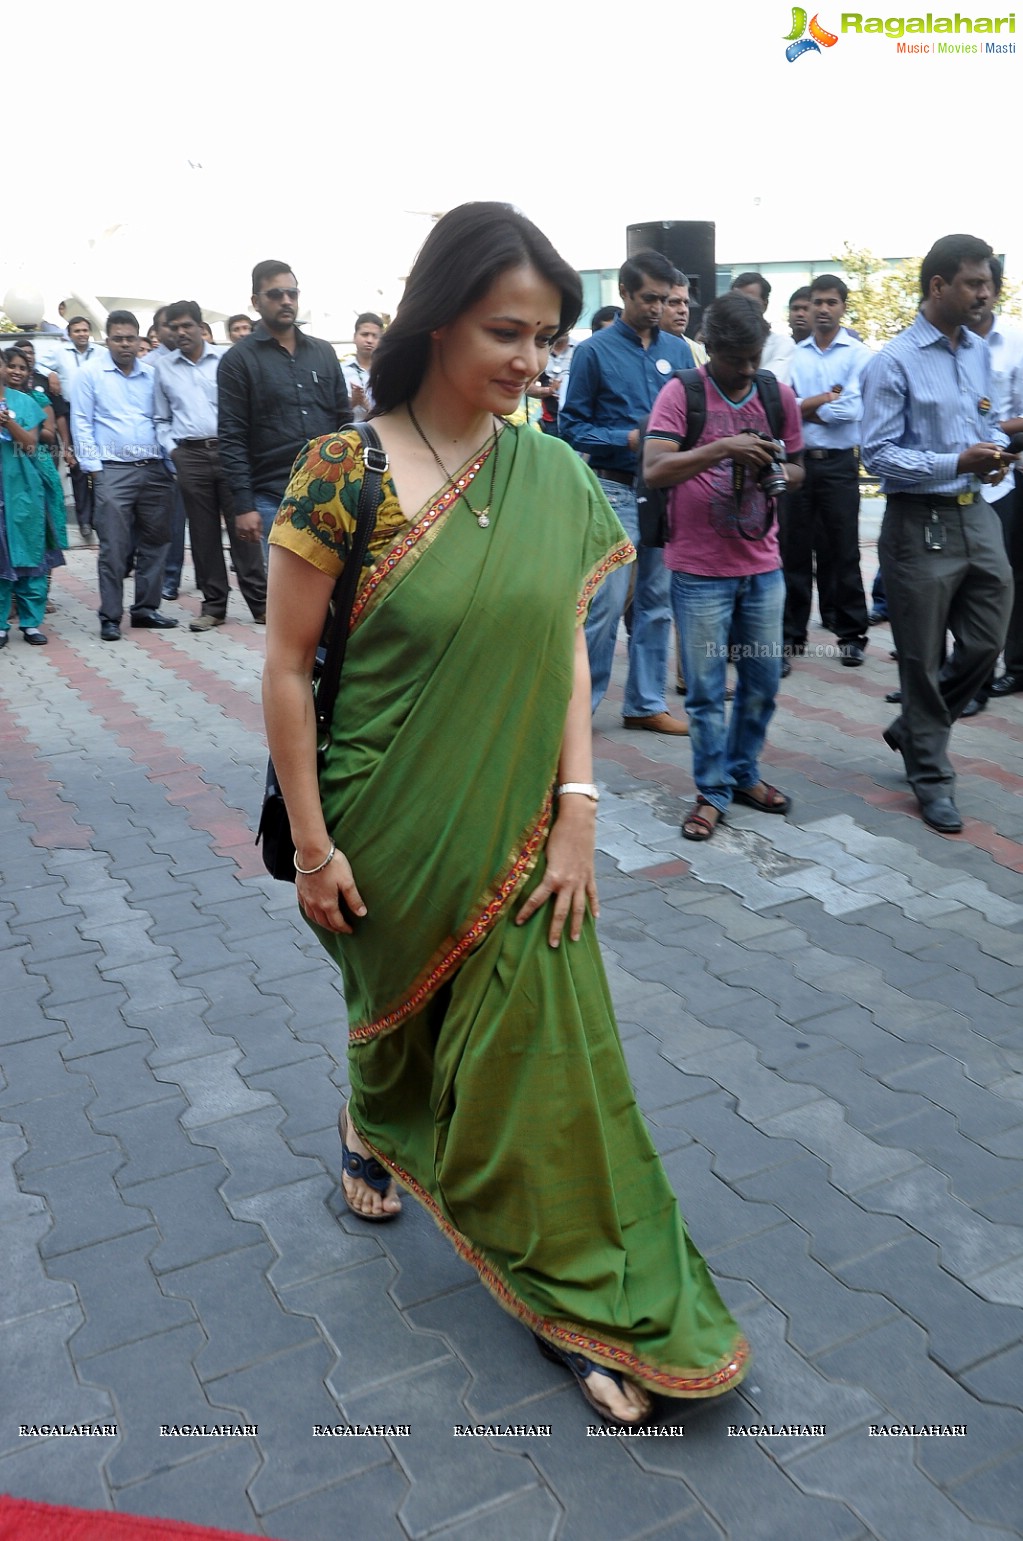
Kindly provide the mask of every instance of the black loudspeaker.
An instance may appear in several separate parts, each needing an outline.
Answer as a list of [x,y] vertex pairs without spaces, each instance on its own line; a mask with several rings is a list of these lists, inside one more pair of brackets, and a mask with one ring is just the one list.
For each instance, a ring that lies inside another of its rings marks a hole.
[[662,254],[689,277],[691,300],[695,302],[690,330],[694,330],[698,321],[697,306],[705,308],[716,296],[715,223],[708,221],[678,221],[666,220],[627,226],[627,254],[630,258],[639,252],[653,249]]

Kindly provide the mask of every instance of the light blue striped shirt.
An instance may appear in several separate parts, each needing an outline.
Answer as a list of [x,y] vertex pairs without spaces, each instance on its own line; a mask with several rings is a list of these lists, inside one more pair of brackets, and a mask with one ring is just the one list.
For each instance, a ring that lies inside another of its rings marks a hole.
[[840,328],[828,348],[823,351],[812,336],[797,345],[791,365],[790,382],[799,400],[828,392],[836,386],[842,386],[841,394],[836,401],[822,404],[816,411],[822,422],[803,421],[804,444],[807,448],[848,449],[859,444],[862,412],[861,375],[873,356],[868,348]]
[[131,374],[124,375],[108,351],[104,349],[104,355],[82,371],[76,385],[71,406],[71,433],[81,469],[90,473],[100,471],[104,462],[134,463],[143,460],[162,458],[153,416],[154,371],[134,360]]
[[997,426],[1001,414],[994,393],[989,351],[984,341],[965,328],[960,329],[958,346],[953,350],[947,338],[920,313],[913,323],[871,360],[861,381],[864,404],[861,440],[862,456],[868,471],[880,477],[884,493],[907,492],[953,494],[975,488],[980,484],[971,475],[957,473],[959,455],[974,443],[989,442],[1004,445],[1009,441]]

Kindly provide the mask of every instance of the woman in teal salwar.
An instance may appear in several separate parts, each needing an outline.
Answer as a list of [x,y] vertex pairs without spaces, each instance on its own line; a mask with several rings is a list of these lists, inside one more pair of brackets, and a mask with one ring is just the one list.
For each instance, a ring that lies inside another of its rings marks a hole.
[[64,520],[63,498],[51,457],[40,455],[40,433],[47,423],[46,411],[34,397],[14,385],[11,376],[24,385],[28,370],[24,358],[11,350],[0,357],[0,388],[3,404],[0,408],[0,648],[6,646],[12,597],[17,601],[18,621],[26,641],[37,646],[48,641],[41,628],[44,618],[50,571],[64,562],[61,549]]
[[290,812],[302,911],[342,970],[348,1009],[351,1098],[342,1118],[344,1196],[353,1212],[373,1221],[397,1215],[399,1184],[423,1204],[502,1305],[532,1329],[542,1350],[568,1367],[601,1417],[631,1425],[650,1415],[650,1391],[686,1398],[720,1395],[742,1379],[749,1352],[686,1232],[675,1199],[633,1098],[596,941],[595,822],[587,656],[581,623],[602,577],[634,554],[591,473],[565,444],[504,422],[580,309],[580,282],[536,228],[506,205],[474,204],[453,211],[437,224],[415,264],[396,318],[373,358],[374,423],[391,464],[357,600],[324,770],[318,779],[310,684],[313,656],[351,537],[363,467],[357,436],[342,431],[311,444],[297,464],[271,536],[265,709],[270,746]]

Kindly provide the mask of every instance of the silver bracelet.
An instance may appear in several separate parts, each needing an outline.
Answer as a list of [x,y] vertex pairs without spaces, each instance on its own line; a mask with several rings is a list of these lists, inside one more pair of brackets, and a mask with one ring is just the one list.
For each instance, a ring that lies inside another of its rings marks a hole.
[[599,802],[599,791],[596,785],[591,783],[566,782],[557,786],[555,790],[558,797],[568,794],[579,794],[587,797],[595,804]]
[[328,854],[324,860],[318,865],[310,869],[302,869],[298,863],[297,850],[293,858],[296,873],[300,875],[313,875],[325,869],[335,857],[336,853],[336,846],[332,840]]

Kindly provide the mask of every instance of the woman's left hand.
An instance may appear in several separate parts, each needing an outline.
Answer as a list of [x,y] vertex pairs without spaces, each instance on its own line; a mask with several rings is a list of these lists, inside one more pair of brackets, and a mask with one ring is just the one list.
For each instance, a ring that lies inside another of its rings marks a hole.
[[558,814],[547,843],[545,873],[538,886],[522,905],[516,918],[516,924],[522,925],[554,895],[554,903],[548,941],[553,949],[558,947],[567,919],[570,939],[576,942],[581,936],[587,901],[594,918],[600,914],[594,867],[595,829],[595,808],[588,799],[573,796],[559,803]]

